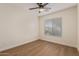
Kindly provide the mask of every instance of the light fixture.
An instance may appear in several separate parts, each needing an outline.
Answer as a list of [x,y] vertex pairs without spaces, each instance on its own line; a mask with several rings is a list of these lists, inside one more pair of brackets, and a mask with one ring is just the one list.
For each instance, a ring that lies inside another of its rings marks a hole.
[[45,11],[45,9],[44,8],[40,8],[39,11],[39,13]]

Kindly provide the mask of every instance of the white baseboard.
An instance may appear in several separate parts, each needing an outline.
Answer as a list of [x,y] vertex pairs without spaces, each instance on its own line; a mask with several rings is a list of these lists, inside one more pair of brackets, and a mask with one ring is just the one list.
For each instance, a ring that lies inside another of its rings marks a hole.
[[11,45],[11,46],[0,49],[0,51],[4,51],[15,47],[26,44],[32,42],[39,39],[37,38],[39,37],[36,37],[32,38],[27,41],[20,43],[16,45],[15,43],[15,45]]
[[[13,48],[21,45],[26,44],[39,39],[51,42],[53,42],[53,41],[42,39],[39,37],[35,37],[30,39],[29,40],[16,45],[13,45],[9,47],[0,49],[0,51],[2,51]],[[53,43],[56,43],[64,45],[66,44],[55,42]],[[65,45],[68,46],[70,45]],[[72,47],[74,46],[69,46]],[[78,50],[79,52],[79,47]]]
[[77,48],[76,46],[72,46],[68,44],[64,43],[59,43],[61,42],[54,41],[43,39],[41,40],[43,40],[54,43],[56,43],[67,46]]

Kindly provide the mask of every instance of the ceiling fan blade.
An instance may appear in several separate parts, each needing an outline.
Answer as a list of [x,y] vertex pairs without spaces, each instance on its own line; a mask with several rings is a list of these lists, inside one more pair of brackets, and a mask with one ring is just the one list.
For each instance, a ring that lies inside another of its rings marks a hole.
[[46,3],[42,6],[45,6],[49,3]]
[[36,7],[34,8],[29,8],[29,10],[38,9],[40,7]]
[[42,5],[42,3],[37,3],[38,6]]

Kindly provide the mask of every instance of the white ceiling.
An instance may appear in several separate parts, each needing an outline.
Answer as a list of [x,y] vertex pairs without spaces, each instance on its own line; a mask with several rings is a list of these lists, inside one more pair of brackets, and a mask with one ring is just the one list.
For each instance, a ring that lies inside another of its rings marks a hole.
[[20,8],[32,13],[35,13],[39,16],[45,15],[55,12],[68,8],[73,7],[71,6],[76,6],[76,3],[49,3],[46,7],[52,8],[50,10],[42,12],[43,13],[38,13],[38,10],[29,10],[29,8],[36,7],[37,7],[37,4],[35,3],[20,3],[22,4],[18,3],[20,4],[16,3],[18,4],[13,4],[9,3],[11,4],[0,4],[0,6],[16,6],[20,7]]
[[40,13],[39,15],[44,15],[48,14],[59,11],[64,9],[69,8],[76,5],[75,3],[52,3],[46,6],[52,8],[48,11]]
[[[34,12],[39,16],[41,16],[49,14],[55,12],[68,8],[73,7],[71,6],[76,6],[78,4],[74,3],[50,3],[45,7],[52,8],[47,11],[41,12],[43,13],[38,13],[38,10],[31,10],[29,11]],[[33,3],[29,3],[31,4],[27,4],[26,3],[25,8],[27,8],[28,11],[29,8],[36,7],[37,7],[37,4]]]

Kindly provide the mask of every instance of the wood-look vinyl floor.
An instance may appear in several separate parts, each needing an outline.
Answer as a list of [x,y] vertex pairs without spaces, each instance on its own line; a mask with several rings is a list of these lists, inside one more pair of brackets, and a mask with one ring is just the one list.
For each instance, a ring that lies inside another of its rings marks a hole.
[[27,44],[25,44],[21,46],[20,46],[10,49],[7,50],[5,51],[0,52],[4,54],[1,55],[6,55],[7,54],[11,56],[11,55],[14,56],[79,56],[78,52],[76,48],[66,46],[54,43],[49,42],[42,40],[38,40]]

